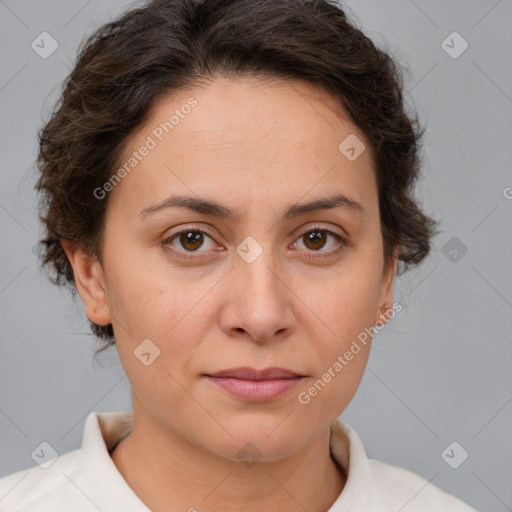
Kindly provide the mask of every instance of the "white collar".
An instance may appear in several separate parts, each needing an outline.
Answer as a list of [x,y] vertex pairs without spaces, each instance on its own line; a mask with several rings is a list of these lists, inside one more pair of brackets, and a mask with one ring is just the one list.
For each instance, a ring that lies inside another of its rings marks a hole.
[[[87,418],[84,428],[82,448],[79,452],[77,482],[102,510],[128,510],[132,512],[149,512],[149,510],[129,486],[118,470],[109,454],[120,439],[128,435],[132,428],[133,415],[131,411],[116,411],[103,413],[93,412]],[[360,510],[386,512],[393,510],[387,505],[386,500],[378,491],[373,480],[368,459],[361,440],[355,430],[346,422],[338,418],[331,426],[330,450],[335,460],[344,468],[347,478],[343,491],[328,512],[344,512]],[[108,490],[98,492],[99,488]]]
[[77,463],[79,471],[77,483],[101,510],[124,510],[132,512],[151,512],[126,482],[111,458],[109,453],[120,439],[129,434],[132,428],[133,413],[129,411],[114,411],[102,413],[94,412],[90,413],[85,422],[82,444]]

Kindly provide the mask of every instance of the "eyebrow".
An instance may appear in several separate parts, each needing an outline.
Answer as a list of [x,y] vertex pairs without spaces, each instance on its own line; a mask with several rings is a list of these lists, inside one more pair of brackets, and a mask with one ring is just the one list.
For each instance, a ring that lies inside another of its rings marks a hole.
[[[206,199],[175,195],[174,194],[157,204],[148,206],[139,213],[138,217],[144,218],[149,215],[165,209],[176,207],[181,208],[185,208],[201,214],[212,215],[221,218],[232,219],[236,217],[235,212],[228,208],[218,203]],[[295,218],[313,212],[337,208],[341,208],[354,213],[365,214],[366,212],[361,204],[341,194],[317,199],[309,202],[293,204],[286,209],[280,220],[285,220]]]

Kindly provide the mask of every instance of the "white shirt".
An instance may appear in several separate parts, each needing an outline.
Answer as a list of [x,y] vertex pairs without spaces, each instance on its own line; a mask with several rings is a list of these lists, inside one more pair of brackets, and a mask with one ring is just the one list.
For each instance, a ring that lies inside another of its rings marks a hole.
[[[128,435],[132,427],[132,411],[116,411],[105,413],[92,412],[86,419],[81,448],[58,456],[44,469],[39,465],[10,474],[0,480],[0,512],[146,512],[150,511],[124,480],[109,454],[119,440]],[[348,475],[344,488],[335,502],[327,512],[445,512],[477,512],[454,496],[443,491],[422,477],[406,469],[376,460],[368,459],[359,436],[349,424],[338,418],[331,426],[331,453]],[[42,446],[39,454],[44,465],[50,462],[44,452],[49,452],[49,447]],[[200,512],[201,508],[199,504],[195,507]]]

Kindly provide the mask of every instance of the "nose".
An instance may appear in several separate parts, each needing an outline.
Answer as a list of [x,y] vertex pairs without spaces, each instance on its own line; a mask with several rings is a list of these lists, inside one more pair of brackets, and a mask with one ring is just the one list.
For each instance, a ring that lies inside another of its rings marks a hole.
[[230,337],[246,338],[253,341],[262,342],[286,338],[293,332],[296,322],[294,311],[294,295],[289,286],[286,273],[273,256],[270,251],[264,251],[253,261],[247,260],[237,254],[234,260],[227,286],[227,300],[223,305],[220,317],[221,327]]

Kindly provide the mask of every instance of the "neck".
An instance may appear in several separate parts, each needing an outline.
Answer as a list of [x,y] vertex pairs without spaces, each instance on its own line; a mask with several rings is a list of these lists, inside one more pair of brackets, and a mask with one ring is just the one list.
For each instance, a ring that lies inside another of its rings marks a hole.
[[259,461],[253,465],[245,465],[240,462],[227,459],[191,442],[157,421],[138,401],[133,400],[134,420],[133,431],[117,444],[111,456],[117,468],[130,487],[151,510],[212,512],[216,510],[243,510],[248,512],[266,510],[326,512],[338,497],[345,486],[346,474],[331,458],[329,449],[330,429],[323,432],[288,458],[274,461]]

